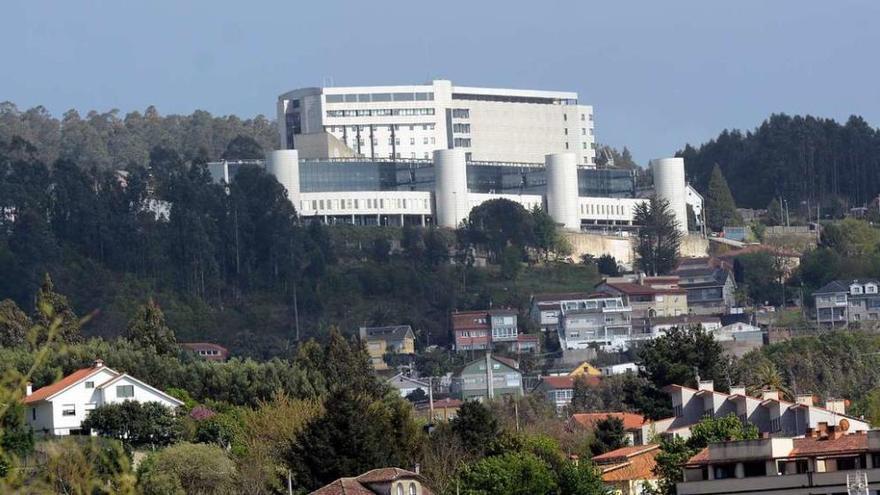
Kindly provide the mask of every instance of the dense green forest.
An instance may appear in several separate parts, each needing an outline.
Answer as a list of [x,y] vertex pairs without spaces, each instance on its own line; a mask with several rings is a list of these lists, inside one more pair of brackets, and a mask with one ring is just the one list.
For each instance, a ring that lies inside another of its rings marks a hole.
[[685,158],[687,176],[693,180],[699,190],[706,193],[714,166],[718,165],[726,178],[738,206],[752,208],[765,208],[775,198],[784,197],[793,211],[803,202],[809,201],[814,208],[818,201],[825,207],[832,208],[861,206],[875,198],[880,190],[880,130],[872,127],[861,117],[852,116],[842,125],[834,120],[809,116],[790,116],[783,114],[774,114],[753,131],[725,130],[716,138],[697,147],[688,145],[676,155]]
[[10,143],[16,138],[34,146],[33,153],[40,162],[50,165],[60,159],[74,162],[86,168],[113,169],[126,169],[134,165],[144,166],[149,163],[151,151],[158,146],[175,151],[184,161],[221,159],[230,143],[240,135],[254,140],[265,150],[276,149],[278,141],[277,129],[274,122],[261,115],[251,119],[241,119],[235,116],[214,116],[200,109],[189,115],[160,115],[156,107],[150,106],[142,113],[134,111],[123,116],[116,109],[105,112],[89,111],[84,119],[75,109],[65,112],[61,119],[55,118],[44,107],[39,106],[23,111],[11,102],[0,102],[0,142]]

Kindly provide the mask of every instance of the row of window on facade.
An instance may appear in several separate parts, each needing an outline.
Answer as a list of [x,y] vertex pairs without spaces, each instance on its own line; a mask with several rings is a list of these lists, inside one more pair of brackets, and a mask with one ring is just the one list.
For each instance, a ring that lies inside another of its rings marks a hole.
[[[581,135],[586,135],[587,133],[587,129],[585,128],[581,128]],[[591,127],[589,130],[589,134],[592,135],[594,135],[594,131]],[[568,128],[564,128],[564,135],[568,135]]]
[[[358,140],[354,135],[351,140],[351,145],[365,145],[366,140],[362,138]],[[388,145],[401,146],[401,138],[388,138]],[[435,137],[424,137],[422,140],[423,145],[435,144]],[[380,140],[376,139],[372,139],[372,146],[378,146]],[[416,145],[416,138],[410,138],[409,143],[411,145]]]
[[373,116],[426,116],[435,114],[435,108],[406,108],[404,109],[366,109],[344,110],[326,110],[326,117],[350,117]]
[[363,102],[380,102],[403,101],[430,101],[434,100],[434,94],[431,92],[408,92],[406,93],[373,93],[351,94],[326,94],[325,99],[326,103]]
[[580,204],[580,211],[582,215],[618,215],[622,216],[626,214],[624,205]]
[[[580,120],[582,121],[586,121],[587,119],[586,114],[581,113],[583,114],[580,114]],[[563,119],[564,121],[568,121],[568,115],[564,113],[563,114]],[[593,121],[593,115],[589,113],[589,121]]]
[[429,199],[407,198],[391,198],[387,199],[383,198],[367,198],[365,199],[333,199],[305,200],[301,201],[301,210],[340,210],[342,209],[355,210],[363,209],[370,210],[376,209],[381,210],[386,208],[386,203],[389,208],[406,209],[414,209],[421,208],[427,210],[429,207]]
[[[585,149],[589,149],[588,143],[586,142],[582,142],[582,148]],[[570,146],[568,142],[566,142],[564,143],[566,151],[567,150],[570,149]]]
[[375,130],[380,130],[385,128],[389,131],[393,130],[396,131],[404,130],[408,127],[410,131],[414,131],[420,128],[424,131],[433,131],[435,128],[435,124],[392,124],[390,125],[363,125],[341,126],[325,126],[325,131],[332,133],[343,133],[348,129],[351,133],[356,133],[359,131],[357,130],[368,131],[371,126]]

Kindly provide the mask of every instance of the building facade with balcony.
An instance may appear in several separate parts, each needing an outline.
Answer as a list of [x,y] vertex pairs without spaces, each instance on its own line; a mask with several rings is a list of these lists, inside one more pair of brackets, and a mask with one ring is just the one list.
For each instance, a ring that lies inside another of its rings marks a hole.
[[880,490],[880,430],[848,434],[840,428],[823,424],[809,430],[803,438],[774,438],[716,443],[711,444],[689,460],[683,468],[683,481],[677,484],[677,493],[681,495],[703,495],[726,494],[756,495],[761,494],[798,495],[877,494]]
[[558,334],[562,349],[587,349],[594,345],[607,350],[619,350],[628,348],[629,343],[632,339],[631,308],[625,305],[621,297],[597,296],[562,309]]
[[818,323],[831,326],[846,326],[850,323],[856,322],[880,320],[880,282],[870,279],[868,280],[836,280],[831,282],[814,292],[814,296],[816,311],[815,315]]

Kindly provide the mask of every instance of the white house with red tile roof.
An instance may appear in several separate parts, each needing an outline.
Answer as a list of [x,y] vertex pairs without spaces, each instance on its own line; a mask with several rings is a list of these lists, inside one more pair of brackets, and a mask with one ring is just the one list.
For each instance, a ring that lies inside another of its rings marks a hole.
[[132,401],[141,402],[157,402],[171,408],[182,406],[183,402],[127,374],[115,371],[105,366],[102,360],[96,360],[92,367],[80,369],[54,383],[32,392],[29,387],[23,402],[27,409],[26,414],[28,423],[35,432],[57,435],[66,435],[80,432],[82,422],[92,410],[103,405]]

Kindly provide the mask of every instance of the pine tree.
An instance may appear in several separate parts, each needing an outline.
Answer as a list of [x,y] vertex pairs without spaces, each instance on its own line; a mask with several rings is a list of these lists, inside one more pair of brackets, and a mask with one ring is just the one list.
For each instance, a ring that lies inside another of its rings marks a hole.
[[590,446],[591,451],[593,455],[600,455],[627,445],[626,434],[624,428],[623,420],[618,417],[609,416],[596,422],[594,426],[594,439]]
[[[81,322],[75,313],[68,300],[65,296],[55,292],[54,285],[50,275],[46,273],[42,284],[36,296],[35,312],[33,318],[34,322],[46,332],[53,328],[57,325],[58,338],[62,341],[68,343],[76,343],[82,340],[80,332]],[[43,339],[49,336],[44,334]]]
[[719,166],[716,164],[712,172],[708,187],[707,208],[707,221],[709,228],[716,232],[723,230],[723,226],[733,226],[742,224],[742,220],[736,210],[736,205],[731,192]]
[[174,333],[166,324],[163,312],[156,302],[151,297],[147,303],[139,307],[137,311],[128,324],[125,334],[126,338],[145,347],[153,347],[160,354],[169,354],[176,351],[177,345]]
[[659,275],[669,273],[677,264],[682,235],[667,201],[654,196],[649,201],[637,205],[635,209],[634,223],[641,226],[638,235],[638,243],[636,248],[637,262],[640,269],[650,275]]
[[12,347],[24,344],[26,341],[28,331],[32,328],[33,324],[30,318],[10,299],[0,301],[0,346],[5,347]]

